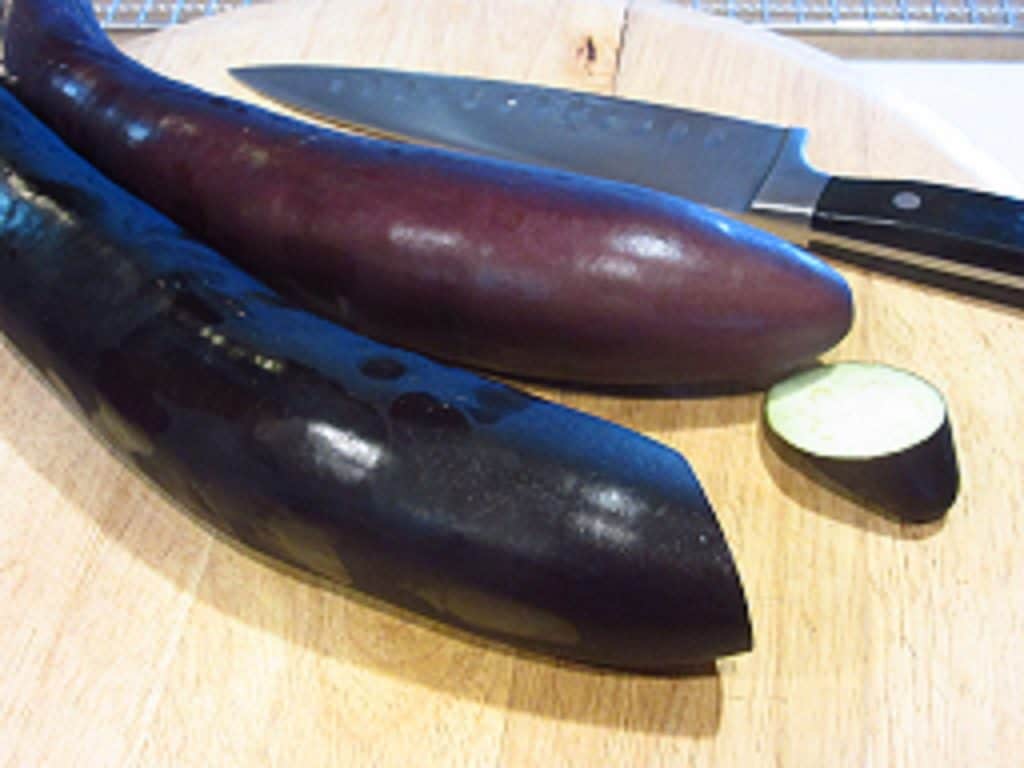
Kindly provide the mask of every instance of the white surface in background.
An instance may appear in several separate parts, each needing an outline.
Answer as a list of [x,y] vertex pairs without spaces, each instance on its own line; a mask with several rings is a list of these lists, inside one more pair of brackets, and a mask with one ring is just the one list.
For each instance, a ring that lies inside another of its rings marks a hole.
[[975,148],[989,156],[1024,187],[1024,142],[1020,137],[1020,127],[1024,122],[1024,62],[850,61],[851,67],[893,91],[903,94],[962,132]]

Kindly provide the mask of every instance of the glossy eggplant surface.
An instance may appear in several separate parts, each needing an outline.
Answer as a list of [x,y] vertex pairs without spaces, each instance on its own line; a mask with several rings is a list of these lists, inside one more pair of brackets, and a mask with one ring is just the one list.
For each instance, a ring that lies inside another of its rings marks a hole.
[[88,0],[14,0],[4,51],[18,97],[103,172],[290,298],[363,334],[464,365],[537,379],[604,385],[763,385],[834,346],[847,332],[853,319],[850,290],[838,272],[785,241],[673,196],[623,184],[326,130],[166,79],[122,55],[100,31]]
[[742,586],[722,532],[695,476],[681,455],[638,434],[471,374],[372,341],[297,308],[106,179],[63,144],[4,90],[0,94],[0,327],[16,347],[86,418],[123,459],[182,503],[249,547],[413,612],[515,646],[592,664],[658,672],[750,648],[751,634]]

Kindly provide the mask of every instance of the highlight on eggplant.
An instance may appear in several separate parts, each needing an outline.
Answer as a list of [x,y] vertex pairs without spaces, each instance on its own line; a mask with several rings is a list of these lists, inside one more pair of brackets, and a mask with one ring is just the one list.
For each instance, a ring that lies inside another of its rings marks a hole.
[[760,387],[821,354],[843,339],[852,322],[852,294],[841,275],[823,262],[779,238],[676,197],[633,186],[328,130],[166,79],[124,56],[104,35],[87,0],[13,0],[6,40],[6,64],[25,103],[103,172],[293,300],[366,335],[453,362],[530,379],[603,386],[746,385]]
[[920,376],[878,363],[844,362],[804,371],[774,385],[765,398],[765,418],[775,444],[785,458],[862,503],[907,522],[932,522],[942,517],[954,503],[959,491],[959,470],[948,411],[942,393]]
[[387,347],[299,309],[109,181],[65,146],[6,91],[0,89],[0,329],[31,364],[71,400],[123,459],[181,503],[243,543],[280,560],[426,617],[517,647],[596,665],[659,673],[751,648],[751,632],[742,585],[721,529],[697,479],[681,455],[639,434],[409,352]]

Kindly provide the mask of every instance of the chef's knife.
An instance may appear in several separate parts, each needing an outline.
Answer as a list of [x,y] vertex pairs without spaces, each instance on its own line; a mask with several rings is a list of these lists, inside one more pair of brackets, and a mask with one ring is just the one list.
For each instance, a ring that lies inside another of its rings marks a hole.
[[678,195],[748,220],[818,252],[873,269],[1024,307],[1024,201],[916,180],[856,179],[830,176],[809,166],[804,154],[805,131],[668,106],[524,84],[391,70],[293,65],[233,68],[232,75],[271,99],[312,114],[399,137],[506,160],[544,166],[636,184]]

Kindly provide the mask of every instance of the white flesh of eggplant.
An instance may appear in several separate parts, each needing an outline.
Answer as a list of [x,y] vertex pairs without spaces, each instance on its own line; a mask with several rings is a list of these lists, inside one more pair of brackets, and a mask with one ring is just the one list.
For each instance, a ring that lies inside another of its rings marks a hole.
[[803,372],[777,384],[769,391],[766,407],[767,424],[778,436],[798,449],[813,455],[841,459],[869,459],[903,451],[928,439],[942,427],[947,417],[944,399],[933,386],[916,375],[881,364],[859,363],[840,363]]

